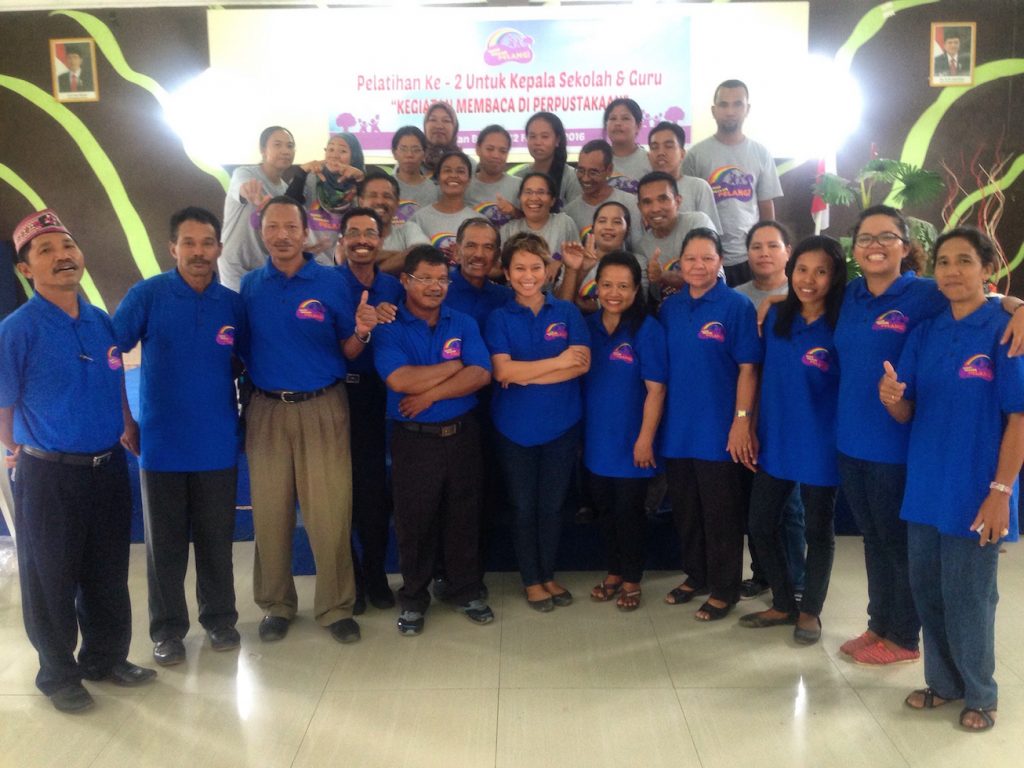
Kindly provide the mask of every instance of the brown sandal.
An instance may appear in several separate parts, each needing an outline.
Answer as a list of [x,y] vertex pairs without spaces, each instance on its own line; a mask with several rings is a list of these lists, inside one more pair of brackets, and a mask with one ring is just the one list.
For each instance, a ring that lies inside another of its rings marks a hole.
[[642,591],[639,587],[637,589],[628,591],[624,590],[619,595],[616,605],[619,610],[625,612],[629,612],[637,610],[640,606]]
[[611,600],[621,591],[623,582],[621,581],[613,583],[604,580],[601,584],[595,586],[591,591],[590,596],[593,601],[600,602],[606,602]]

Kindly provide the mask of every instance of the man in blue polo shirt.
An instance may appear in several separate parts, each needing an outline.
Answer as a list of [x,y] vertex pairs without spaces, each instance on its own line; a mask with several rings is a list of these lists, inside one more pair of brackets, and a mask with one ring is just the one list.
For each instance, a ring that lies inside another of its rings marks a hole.
[[451,271],[449,288],[444,303],[448,307],[470,315],[476,320],[482,333],[488,316],[492,310],[507,303],[513,294],[507,286],[497,284],[489,278],[498,263],[501,247],[499,230],[491,221],[483,217],[474,217],[463,222],[457,232],[455,251],[459,266]]
[[143,346],[139,413],[144,524],[146,531],[150,629],[156,663],[166,666],[182,663],[186,654],[183,640],[190,626],[184,587],[191,537],[195,550],[199,623],[205,628],[215,652],[239,648],[232,563],[239,438],[238,411],[234,385],[236,340],[245,332],[245,310],[240,296],[215,280],[215,269],[221,252],[219,219],[206,209],[189,207],[175,213],[170,219],[170,251],[176,262],[176,268],[135,285],[126,296],[113,319],[120,349],[129,350],[141,341]]
[[407,636],[421,633],[430,599],[428,588],[434,575],[439,536],[443,539],[444,566],[448,584],[445,597],[472,621],[483,625],[494,620],[492,611],[479,596],[478,538],[482,473],[479,429],[473,411],[476,405],[475,392],[490,383],[490,359],[476,322],[469,316],[443,305],[449,281],[446,256],[434,246],[417,246],[407,255],[402,280],[407,295],[394,323],[379,326],[374,344],[375,365],[388,387],[387,416],[395,421],[392,433],[392,466],[396,527],[403,583],[398,595],[402,609],[397,630]]
[[[14,230],[18,272],[33,283],[34,296],[0,324],[0,440],[13,454],[17,463],[14,489],[21,600],[26,631],[40,658],[36,684],[58,711],[75,712],[94,706],[93,698],[80,682],[84,679],[134,686],[152,679],[156,673],[126,661],[131,638],[131,608],[127,582],[132,504],[123,445],[136,448],[137,432],[125,429],[126,420],[134,427],[124,396],[122,362],[109,316],[80,299],[77,290],[84,271],[84,258],[73,237],[51,209],[28,215]],[[76,662],[79,630],[83,639]]]
[[[374,367],[373,346],[369,345],[359,356],[349,362],[345,381],[351,417],[353,524],[360,541],[361,553],[353,552],[356,586],[355,616],[365,612],[367,599],[377,609],[393,608],[395,601],[387,580],[385,562],[389,533],[390,512],[387,497],[385,423],[386,389]],[[381,321],[393,321],[396,307],[402,302],[403,290],[398,279],[381,271],[376,264],[382,241],[383,222],[374,209],[360,207],[350,209],[342,216],[335,256],[353,306],[357,305],[364,290],[369,292],[368,303],[376,308]]]
[[249,331],[243,354],[255,390],[247,412],[246,449],[249,461],[255,535],[254,599],[266,613],[258,628],[263,641],[282,640],[298,607],[291,567],[296,495],[316,565],[314,611],[316,619],[338,642],[349,643],[360,640],[359,626],[352,617],[355,594],[350,542],[352,494],[348,404],[345,388],[337,385],[346,378],[346,358],[355,359],[363,350],[377,321],[364,289],[357,307],[351,303],[344,278],[336,268],[321,266],[301,250],[309,230],[304,209],[289,197],[276,197],[261,210],[261,235],[271,257],[264,267],[244,276],[241,288]]

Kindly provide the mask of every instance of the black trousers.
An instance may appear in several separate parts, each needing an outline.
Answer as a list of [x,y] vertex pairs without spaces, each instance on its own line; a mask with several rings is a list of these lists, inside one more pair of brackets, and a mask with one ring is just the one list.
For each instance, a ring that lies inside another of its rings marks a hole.
[[389,532],[390,509],[386,475],[386,442],[385,437],[386,387],[376,374],[361,374],[359,383],[346,383],[350,412],[353,509],[353,531],[358,536],[361,552],[353,547],[353,563],[358,594],[380,594],[389,591],[385,566]]
[[[131,637],[131,607],[127,582],[131,517],[131,497],[124,451],[117,446],[110,461],[96,468],[53,463],[20,452],[14,486],[16,536],[24,622],[28,636],[39,655],[40,668],[35,685],[47,695],[82,679],[81,668],[101,676],[127,658]],[[80,630],[82,639],[76,663],[75,654]]]
[[163,472],[142,470],[141,477],[147,556],[148,599],[150,622],[150,637],[156,643],[173,638],[184,638],[190,627],[184,584],[189,557],[189,542],[191,537],[195,552],[199,622],[207,630],[234,626],[238,617],[235,605],[232,558],[237,477],[237,467],[223,470],[196,472]]
[[393,425],[391,436],[392,473],[395,507],[395,523],[403,583],[398,595],[402,610],[425,612],[431,600],[428,588],[434,575],[439,541],[443,541],[444,570],[448,580],[446,596],[452,603],[461,604],[476,598],[479,592],[479,564],[478,543],[482,494],[482,469],[479,425],[471,412],[461,417],[462,427],[458,434],[448,437],[410,432],[398,424]]
[[590,498],[598,513],[601,532],[605,545],[607,570],[609,574],[620,575],[626,582],[637,583],[642,580],[645,557],[645,530],[646,522],[645,501],[648,483],[648,478],[616,478],[603,476],[588,472]]
[[[750,509],[750,531],[752,540],[759,554],[761,566],[773,593],[773,609],[789,613],[797,609],[793,585],[789,577],[787,550],[784,540],[783,517],[786,501],[796,483],[778,478],[760,470],[755,476]],[[805,512],[805,533],[807,545],[805,587],[800,609],[816,616],[820,615],[827,593],[834,556],[834,539],[833,516],[837,488],[811,485],[800,483],[800,490]]]
[[695,459],[667,459],[666,466],[669,492],[673,509],[673,516],[681,542],[684,570],[696,587],[708,587],[712,597],[730,604],[738,602],[742,573],[743,537],[747,500],[742,473],[747,471],[742,465],[729,461],[710,461]]

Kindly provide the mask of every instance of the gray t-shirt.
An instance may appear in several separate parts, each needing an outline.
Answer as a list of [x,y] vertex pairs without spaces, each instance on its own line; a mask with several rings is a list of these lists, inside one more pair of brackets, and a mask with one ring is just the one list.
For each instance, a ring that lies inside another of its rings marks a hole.
[[631,221],[630,236],[631,243],[635,246],[639,241],[644,232],[641,216],[638,209],[635,195],[613,188],[609,197],[600,204],[592,205],[586,202],[583,197],[578,198],[565,206],[563,212],[573,219],[579,231],[579,236],[582,241],[591,230],[595,211],[606,202],[618,202],[623,204],[629,212]]
[[223,250],[218,262],[218,274],[221,284],[235,291],[239,291],[242,276],[263,266],[268,256],[259,231],[258,208],[240,197],[240,190],[245,183],[254,179],[260,181],[265,192],[272,197],[284,194],[288,186],[284,180],[274,184],[265,174],[259,166],[239,166],[233,173],[225,201],[222,235]]
[[[562,209],[567,204],[582,195],[582,189],[576,176],[575,168],[567,163],[563,172],[560,189],[559,198]],[[515,175],[522,178],[536,170],[532,163],[517,170]],[[518,207],[519,203],[518,198],[513,203]]]
[[498,194],[514,206],[518,207],[518,194],[522,179],[509,174],[504,174],[497,182],[481,182],[475,174],[465,194],[465,199],[468,205],[476,210],[478,214],[487,218],[499,228],[511,219],[498,209],[496,202]]
[[727,145],[712,136],[691,147],[683,161],[683,173],[705,179],[712,188],[722,226],[724,258],[725,266],[732,266],[747,261],[745,242],[746,233],[759,219],[758,202],[770,200],[783,195],[774,161],[765,147],[747,137],[737,145]]
[[579,232],[574,221],[564,213],[552,213],[543,227],[539,230],[532,229],[524,219],[515,219],[505,224],[501,229],[501,237],[502,243],[506,243],[513,235],[523,232],[530,232],[542,236],[547,244],[553,256],[560,259],[560,252],[562,243],[567,241],[580,242]]
[[647,151],[642,147],[638,146],[630,155],[620,157],[613,155],[613,175],[609,182],[612,186],[625,192],[635,194],[637,190],[637,186],[639,179],[652,170]]
[[426,236],[429,243],[441,249],[448,256],[450,261],[454,264],[455,260],[454,248],[458,227],[464,220],[477,216],[476,210],[465,206],[461,211],[453,213],[446,213],[438,210],[432,205],[420,208],[409,221],[418,226]]
[[735,290],[748,297],[757,309],[767,296],[785,296],[788,292],[788,282],[783,284],[777,288],[770,291],[764,291],[757,288],[752,280],[735,287]]
[[717,232],[722,233],[722,227],[713,193],[709,184],[702,179],[692,176],[683,176],[677,179],[677,184],[682,201],[679,206],[679,211],[699,211],[705,213],[712,221]]
[[416,245],[429,243],[428,238],[420,227],[415,222],[402,222],[393,218],[390,231],[382,243],[381,250],[403,252]]
[[[690,230],[700,227],[714,228],[713,223],[705,213],[698,212],[680,212],[672,231],[664,237],[658,238],[652,230],[646,230],[635,251],[641,262],[645,284],[647,280],[647,265],[656,250],[660,249],[659,263],[663,271],[679,271],[680,267],[679,263],[682,247],[682,241]],[[660,294],[656,299],[663,299],[676,291],[663,285]]]
[[438,189],[436,183],[429,178],[421,183],[415,185],[404,182],[396,176],[400,190],[400,201],[395,217],[401,221],[408,221],[419,209],[432,205],[438,199]]

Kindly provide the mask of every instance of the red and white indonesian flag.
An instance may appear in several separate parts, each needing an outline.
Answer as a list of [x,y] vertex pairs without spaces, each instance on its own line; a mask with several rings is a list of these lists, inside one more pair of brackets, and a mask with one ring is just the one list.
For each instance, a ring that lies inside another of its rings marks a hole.
[[[819,234],[829,227],[829,215],[830,209],[828,204],[819,195],[815,194],[812,199],[810,212],[815,225],[815,234]],[[835,156],[833,155],[827,159],[820,159],[818,162],[816,181],[820,182],[822,177],[826,172],[831,173],[835,173]]]

